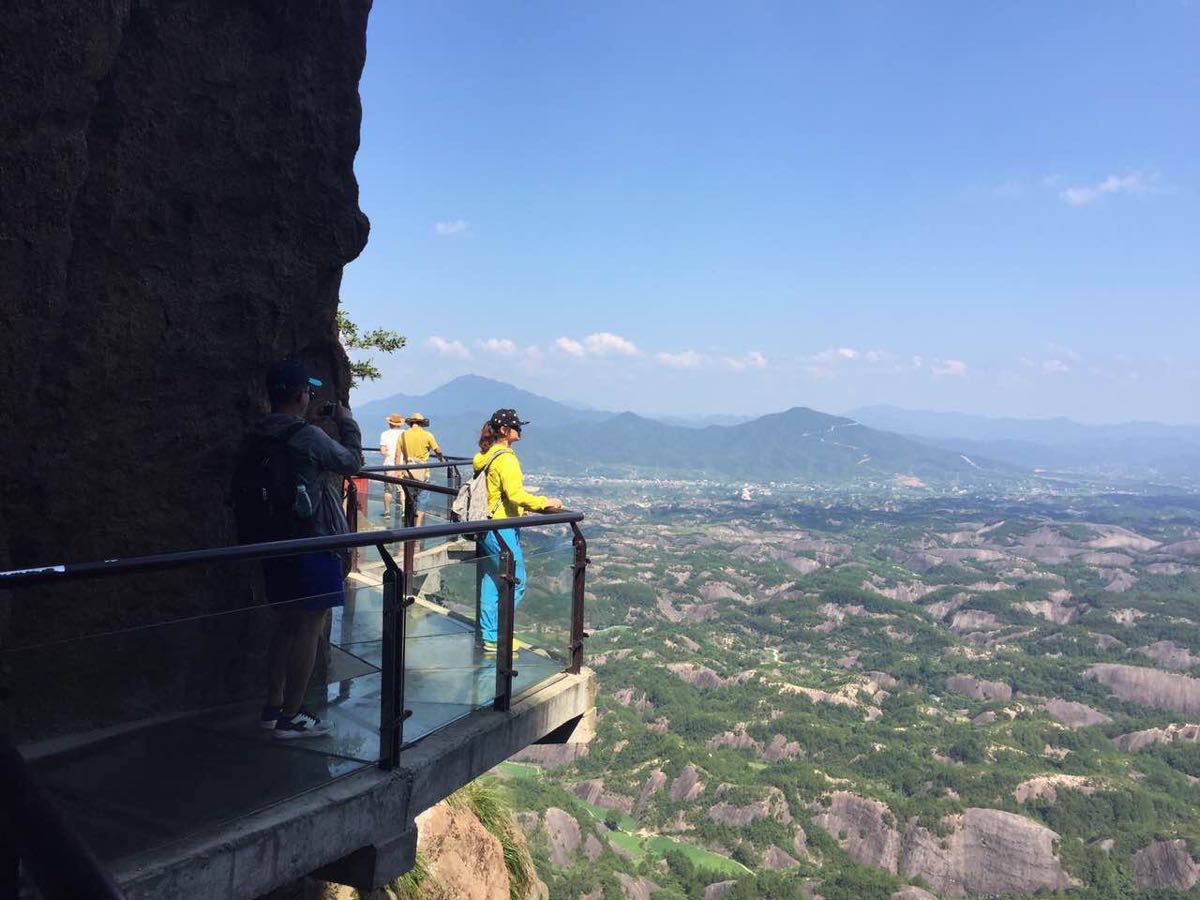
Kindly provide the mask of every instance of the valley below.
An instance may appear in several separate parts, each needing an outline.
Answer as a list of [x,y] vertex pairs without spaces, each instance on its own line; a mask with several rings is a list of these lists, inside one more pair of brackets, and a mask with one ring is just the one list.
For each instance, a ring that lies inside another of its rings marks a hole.
[[589,745],[534,746],[499,770],[550,897],[719,898],[765,897],[908,898],[983,896],[1174,897],[1196,895],[1200,861],[1200,499],[1189,494],[1055,493],[939,496],[913,489],[866,495],[713,482],[671,482],[540,476],[536,482],[589,514],[587,662],[599,675],[597,734]]

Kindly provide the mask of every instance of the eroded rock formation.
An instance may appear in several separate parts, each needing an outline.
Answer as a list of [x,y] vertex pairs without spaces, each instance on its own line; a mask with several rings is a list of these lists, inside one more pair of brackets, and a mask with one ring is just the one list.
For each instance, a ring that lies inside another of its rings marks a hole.
[[1113,738],[1114,745],[1123,752],[1132,753],[1138,752],[1148,746],[1158,743],[1189,742],[1200,742],[1200,724],[1170,724],[1162,728],[1152,728],[1123,734]]
[[652,798],[667,782],[667,777],[661,769],[656,768],[648,776],[634,808],[633,815],[635,819],[640,818]]
[[831,835],[855,862],[864,865],[872,865],[896,874],[901,844],[899,832],[891,824],[892,816],[887,806],[882,802],[862,797],[846,790],[832,793],[830,805],[812,819],[815,823]]
[[571,792],[580,799],[590,804],[629,815],[633,808],[633,801],[629,798],[606,791],[604,785],[604,779],[589,779],[571,786]]
[[1189,669],[1200,664],[1200,656],[1193,655],[1188,648],[1179,645],[1172,641],[1166,640],[1156,642],[1148,646],[1139,648],[1139,652],[1151,658],[1162,667],[1172,669]]
[[417,816],[418,838],[418,851],[422,853],[429,868],[429,875],[421,888],[426,895],[461,898],[465,900],[485,900],[509,894],[509,877],[501,844],[469,810],[457,808],[443,801]]
[[764,795],[760,799],[741,804],[734,803],[727,799],[733,788],[733,785],[723,784],[717,787],[716,795],[718,802],[708,810],[709,818],[718,824],[733,827],[743,827],[748,826],[758,819],[770,819],[783,824],[791,823],[792,817],[785,797],[780,789],[773,786],[766,787]]
[[946,683],[948,689],[955,692],[964,694],[978,700],[989,701],[997,700],[1006,701],[1012,699],[1012,690],[1010,686],[1001,682],[985,680],[969,675],[955,675],[947,678]]
[[680,802],[693,800],[704,792],[705,784],[700,779],[699,770],[693,764],[687,764],[678,777],[673,781],[669,790],[669,797],[672,802]]
[[1066,889],[1071,883],[1056,854],[1057,833],[1024,817],[995,809],[968,808],[963,814],[942,819],[941,835],[912,821],[901,835],[886,804],[841,790],[830,797],[830,805],[814,816],[813,822],[829,833],[856,863],[875,866],[908,878],[923,877],[939,895],[954,897],[974,895],[1023,894]]
[[1173,710],[1189,715],[1200,714],[1200,680],[1182,675],[1163,672],[1148,668],[1128,665],[1103,663],[1092,666],[1084,672],[1084,676],[1095,679],[1106,686],[1121,700],[1148,707]]
[[938,894],[950,897],[1007,894],[1032,894],[1040,890],[1053,891],[1064,890],[1070,886],[1070,879],[1056,856],[1057,833],[1021,816],[994,809],[969,808],[960,816],[947,817],[942,824],[950,829],[949,835],[942,837],[918,825],[911,826],[905,836],[904,873],[907,877],[922,876]]
[[572,864],[575,854],[581,843],[581,830],[577,821],[572,815],[561,809],[551,806],[545,812],[544,823],[550,850],[551,861],[558,866],[567,866]]
[[1110,722],[1111,718],[1099,711],[1085,704],[1073,701],[1066,701],[1059,698],[1055,698],[1042,703],[1042,708],[1051,718],[1060,723],[1072,727],[1083,727]]
[[1190,890],[1200,879],[1200,867],[1190,855],[1185,841],[1181,840],[1156,841],[1143,848],[1133,855],[1131,862],[1137,887],[1142,890],[1161,889]]
[[1043,800],[1049,804],[1057,803],[1059,789],[1077,790],[1091,795],[1095,789],[1087,777],[1083,776],[1059,773],[1032,777],[1018,784],[1013,794],[1017,802],[1022,804],[1035,800]]

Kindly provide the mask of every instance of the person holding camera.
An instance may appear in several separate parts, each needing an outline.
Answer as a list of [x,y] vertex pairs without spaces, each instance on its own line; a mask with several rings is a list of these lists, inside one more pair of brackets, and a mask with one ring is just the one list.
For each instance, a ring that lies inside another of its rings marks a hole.
[[[343,477],[357,473],[362,465],[361,432],[348,407],[336,402],[323,403],[318,414],[331,420],[338,434],[337,441],[309,419],[310,403],[323,382],[311,377],[302,362],[290,359],[272,365],[266,378],[271,412],[258,422],[252,434],[260,445],[282,447],[288,462],[288,472],[295,498],[293,519],[276,539],[344,534],[350,530],[342,504]],[[268,691],[259,724],[280,739],[300,738],[327,733],[328,723],[300,707],[314,668],[327,610],[344,603],[343,582],[349,564],[346,553],[331,551],[317,551],[262,561],[267,600],[276,608],[277,618],[268,653]]]

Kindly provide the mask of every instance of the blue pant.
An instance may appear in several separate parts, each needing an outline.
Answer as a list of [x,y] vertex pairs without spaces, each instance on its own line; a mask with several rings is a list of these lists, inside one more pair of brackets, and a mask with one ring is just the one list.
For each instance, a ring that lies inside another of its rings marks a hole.
[[[483,640],[495,643],[497,638],[499,616],[498,612],[500,581],[500,547],[496,532],[487,532],[483,544],[486,554],[482,559],[483,573],[480,595],[480,623]],[[514,555],[514,611],[521,602],[526,589],[526,570],[519,535],[517,529],[500,529],[499,533]]]
[[275,604],[287,603],[290,608],[314,610],[321,610],[344,604],[344,575],[341,557],[337,552],[325,551],[315,551],[293,556],[263,559],[264,580],[268,602]]

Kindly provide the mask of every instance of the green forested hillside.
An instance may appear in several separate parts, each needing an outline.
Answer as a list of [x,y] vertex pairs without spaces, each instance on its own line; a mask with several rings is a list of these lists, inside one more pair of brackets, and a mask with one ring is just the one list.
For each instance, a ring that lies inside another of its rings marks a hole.
[[1191,897],[1200,855],[1200,508],[1194,498],[1080,497],[1058,499],[806,500],[773,494],[746,501],[712,486],[658,488],[608,483],[573,489],[592,514],[588,657],[600,681],[598,735],[587,749],[534,748],[503,771],[552,897],[655,896],[889,898],[908,885],[912,896]]
[[669,424],[627,412],[618,414],[581,410],[487,379],[466,375],[422,397],[402,395],[364,405],[357,413],[367,444],[371,445],[388,412],[407,414],[416,409],[431,417],[434,432],[447,452],[473,454],[481,425],[496,407],[514,407],[530,422],[520,454],[531,466],[569,474],[624,475],[834,483],[866,483],[900,478],[944,485],[986,485],[1008,483],[1023,475],[1019,469],[933,447],[887,432],[868,428],[852,420],[800,407],[733,425],[698,428]]

